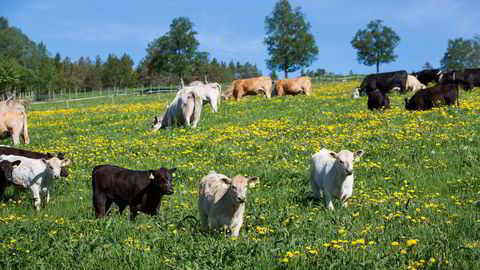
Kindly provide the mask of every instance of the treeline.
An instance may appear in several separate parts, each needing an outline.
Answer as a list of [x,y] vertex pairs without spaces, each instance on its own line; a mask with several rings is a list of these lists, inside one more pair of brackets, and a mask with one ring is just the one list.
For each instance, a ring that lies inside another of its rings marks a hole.
[[204,80],[206,74],[209,81],[228,82],[240,78],[252,77],[262,75],[256,65],[231,61],[229,63],[210,58],[207,52],[196,53],[202,57],[196,57],[182,73],[176,73],[172,70],[154,64],[149,57],[148,49],[152,48],[153,41],[147,49],[147,57],[140,62],[135,69],[132,57],[125,53],[121,57],[110,53],[106,60],[97,55],[94,60],[89,57],[82,57],[74,61],[67,56],[63,57],[57,52],[53,57],[43,43],[35,43],[19,29],[10,25],[6,17],[0,17],[0,98],[6,98],[23,93],[33,93],[35,100],[45,96],[52,92],[71,91],[91,91],[109,88],[113,89],[118,88],[147,86],[152,85],[179,84],[181,76],[186,83],[193,80]]

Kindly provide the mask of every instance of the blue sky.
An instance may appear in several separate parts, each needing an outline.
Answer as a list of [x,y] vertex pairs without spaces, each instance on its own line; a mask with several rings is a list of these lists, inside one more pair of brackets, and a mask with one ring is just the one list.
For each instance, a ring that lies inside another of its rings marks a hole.
[[[58,52],[64,57],[68,56],[75,61],[81,56],[87,56],[93,59],[99,54],[104,61],[110,52],[120,56],[125,52],[134,59],[135,65],[145,56],[148,43],[166,33],[172,20],[177,17],[186,16],[195,24],[194,28],[198,33],[197,38],[200,43],[200,50],[209,52],[211,58],[227,62],[231,60],[254,63],[261,69],[263,74],[269,74],[265,64],[268,54],[263,41],[265,36],[264,23],[265,17],[272,13],[276,1],[256,0],[230,1],[160,0],[154,1],[128,0],[0,0],[0,16],[6,16],[11,25],[19,28],[35,42],[44,42],[52,55]],[[357,31],[367,25],[371,20],[380,19],[400,36],[401,40],[395,51],[399,58],[393,63],[380,65],[380,72],[404,69],[410,72],[420,70],[427,60],[436,68],[446,50],[448,40],[460,37],[470,39],[476,33],[480,34],[480,0],[425,0],[381,1],[367,0],[357,1],[325,0],[290,0],[290,4],[294,7],[300,6],[307,19],[311,24],[311,31],[314,35],[320,52],[317,59],[308,69],[322,68],[335,73],[348,74],[350,70],[356,73],[375,73],[375,66],[366,66],[356,62],[356,52],[349,43]]]

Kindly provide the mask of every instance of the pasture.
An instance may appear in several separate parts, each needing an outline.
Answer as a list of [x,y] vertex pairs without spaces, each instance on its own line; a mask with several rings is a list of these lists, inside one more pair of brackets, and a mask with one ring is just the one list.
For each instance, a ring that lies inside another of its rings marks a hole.
[[[480,269],[480,207],[473,206],[473,202],[480,199],[480,182],[478,174],[480,155],[480,138],[476,135],[480,127],[480,89],[460,93],[460,105],[423,112],[409,112],[404,109],[403,94],[389,94],[392,109],[381,112],[367,111],[367,98],[351,99],[351,89],[361,82],[314,85],[312,96],[296,96],[276,97],[268,100],[260,96],[247,96],[241,102],[222,101],[217,114],[213,114],[210,105],[205,106],[197,129],[188,130],[181,128],[162,130],[156,133],[148,130],[154,115],[161,115],[175,94],[150,95],[124,98],[90,100],[88,104],[66,108],[55,108],[58,104],[32,105],[29,110],[29,132],[31,144],[20,148],[46,152],[63,152],[73,161],[69,166],[69,176],[53,182],[50,204],[38,213],[33,210],[31,194],[23,193],[21,202],[12,202],[12,188],[7,189],[4,201],[0,202],[0,269],[54,268],[64,269],[328,269],[336,267],[342,269]],[[107,218],[97,221],[92,207],[91,170],[97,164],[112,164],[138,170],[177,167],[173,195],[164,197],[157,217],[140,214],[134,222],[129,221],[128,210],[120,216],[115,205]],[[193,219],[185,218],[190,215],[198,217],[197,192],[199,180],[212,169],[232,177],[237,174],[259,177],[260,183],[249,191],[246,205],[245,222],[238,237],[232,238],[224,232],[204,234],[197,230]],[[364,149],[365,155],[355,163],[354,193],[345,210],[334,200],[335,211],[327,211],[322,203],[312,202],[308,170],[310,157],[323,147],[335,151]],[[1,143],[11,144],[11,138]]]

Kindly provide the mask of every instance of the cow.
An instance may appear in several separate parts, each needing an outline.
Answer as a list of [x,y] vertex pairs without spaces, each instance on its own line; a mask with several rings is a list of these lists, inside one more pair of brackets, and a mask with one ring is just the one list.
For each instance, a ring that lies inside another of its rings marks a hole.
[[377,89],[372,91],[368,92],[368,97],[367,106],[369,110],[380,109],[389,108],[389,104],[390,104],[387,94]]
[[155,116],[150,130],[158,131],[157,130],[166,128],[167,126],[173,127],[174,123],[181,125],[184,125],[185,128],[196,128],[197,124],[200,119],[202,108],[202,101],[200,97],[193,91],[187,91],[183,92],[179,91],[174,99],[171,103],[167,108],[166,112],[160,117]]
[[418,80],[415,76],[411,75],[408,75],[407,80],[406,87],[407,91],[411,91],[415,93],[418,90],[426,88],[426,86]]
[[201,98],[202,102],[202,105],[205,105],[207,103],[211,104],[213,112],[217,112],[218,111],[218,107],[220,104],[221,97],[220,99],[221,91],[221,85],[217,83],[211,83],[203,84],[202,82],[202,85],[192,86],[188,86],[181,89],[177,92],[177,96],[181,95],[183,93],[187,92],[192,91]]
[[119,206],[120,214],[128,205],[130,209],[130,219],[134,220],[139,211],[153,216],[157,214],[157,210],[164,195],[170,195],[174,193],[172,185],[173,175],[177,168],[168,169],[163,167],[157,170],[133,170],[111,165],[97,165],[92,172],[92,188],[93,194],[92,199],[96,217],[98,219],[103,218],[109,209],[113,201]]
[[[34,159],[49,159],[53,157],[55,156],[49,153],[45,154],[46,153],[35,152],[27,150],[10,147],[2,146],[0,146],[0,155],[14,155],[21,156]],[[63,177],[67,177],[68,175],[68,170],[67,168],[62,166],[61,169],[60,176]],[[57,156],[58,159],[63,160],[65,159],[64,154],[63,152],[59,152]]]
[[457,99],[457,106],[459,106],[458,96],[459,94],[459,89],[458,85],[454,84],[449,84],[447,85],[440,85],[433,87],[426,88],[418,91],[409,100],[405,97],[405,108],[408,110],[428,110],[434,107],[445,105],[450,105],[454,104]]
[[463,89],[467,90],[471,90],[475,87],[480,87],[480,69],[475,69],[452,70],[447,71],[444,75],[442,79],[441,84],[451,84],[453,83],[462,86]]
[[371,91],[378,90],[382,91],[383,93],[387,93],[395,87],[399,87],[402,93],[406,91],[407,72],[403,70],[399,71],[373,74],[367,75],[363,80],[360,87],[358,89],[361,95],[367,94]]
[[13,162],[20,160],[21,162],[17,167],[13,169],[12,176],[12,184],[15,186],[16,190],[25,191],[29,190],[32,192],[34,200],[34,205],[36,210],[39,211],[43,201],[45,206],[50,200],[49,188],[55,178],[61,177],[60,176],[61,167],[69,164],[70,160],[67,159],[61,160],[56,157],[48,159],[34,159],[13,155],[0,155],[0,160],[6,160]]
[[25,144],[29,144],[27,117],[27,113],[24,111],[12,109],[0,112],[0,139],[4,139],[12,135],[12,138],[14,145],[18,145],[20,142],[20,134],[23,134],[24,142]]
[[364,155],[364,150],[359,150],[354,153],[347,150],[343,150],[338,153],[325,149],[322,149],[312,156],[310,163],[310,181],[314,199],[320,199],[321,194],[323,193],[324,204],[328,209],[333,210],[332,198],[334,197],[341,200],[343,208],[348,206],[347,199],[353,194],[354,177],[353,164],[356,159]]
[[10,111],[19,111],[26,112],[26,107],[30,103],[24,100],[12,100],[8,99],[10,100],[1,101],[0,104],[0,113]]
[[303,77],[295,78],[293,78],[278,80],[275,82],[275,86],[276,94],[279,96],[283,96],[287,94],[294,95],[296,95],[302,93],[308,96],[311,95],[311,78],[307,76]]
[[227,99],[232,96],[238,101],[245,95],[255,95],[259,93],[259,92],[263,92],[269,100],[271,98],[272,86],[272,82],[271,78],[267,76],[262,77],[258,77],[246,79],[240,79],[233,81],[231,85],[225,92],[222,96]]
[[4,197],[3,196],[6,186],[10,183],[13,182],[12,175],[13,169],[17,167],[21,162],[21,160],[17,160],[13,162],[11,162],[7,160],[3,160],[1,161],[0,162],[0,199]]
[[206,230],[210,227],[216,230],[226,225],[231,231],[231,237],[237,237],[243,224],[243,218],[248,186],[253,187],[258,181],[258,177],[247,178],[239,174],[231,179],[223,174],[219,174],[214,171],[210,171],[208,175],[202,178],[200,183],[198,195],[198,207],[202,229]]
[[442,76],[442,71],[439,69],[428,69],[418,72],[413,72],[411,75],[415,76],[418,80],[418,81],[426,86],[431,82],[439,83]]

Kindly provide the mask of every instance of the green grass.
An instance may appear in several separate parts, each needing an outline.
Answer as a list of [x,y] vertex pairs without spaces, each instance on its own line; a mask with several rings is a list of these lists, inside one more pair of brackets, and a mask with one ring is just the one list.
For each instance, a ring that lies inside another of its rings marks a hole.
[[[187,130],[180,128],[163,130],[156,133],[148,131],[153,116],[163,113],[174,94],[114,98],[83,101],[69,108],[59,103],[31,105],[29,115],[30,145],[19,147],[46,152],[64,152],[73,161],[69,168],[70,177],[53,182],[50,205],[38,213],[34,212],[31,193],[24,193],[21,202],[12,202],[12,189],[8,188],[0,208],[0,269],[52,268],[99,269],[284,269],[388,269],[425,268],[480,269],[480,209],[471,203],[480,198],[480,183],[478,178],[480,110],[479,89],[461,93],[461,106],[437,109],[425,112],[406,112],[401,94],[390,94],[393,109],[382,112],[367,111],[366,98],[351,100],[350,93],[359,82],[316,86],[314,96],[277,97],[270,100],[259,97],[247,97],[240,102],[223,101],[217,114],[212,113],[210,105],[206,105],[197,129]],[[162,167],[178,167],[174,182],[174,195],[164,197],[157,217],[141,215],[133,222],[129,221],[128,210],[120,215],[115,206],[108,217],[99,221],[95,220],[91,199],[91,170],[96,165],[106,163],[136,169],[150,169]],[[190,215],[197,216],[197,190],[200,179],[212,170],[231,176],[238,174],[260,177],[260,184],[249,191],[244,222],[239,238],[233,239],[224,232],[204,234],[196,230],[194,222],[182,219]],[[354,194],[345,210],[335,201],[335,211],[326,211],[324,205],[311,201],[308,173],[309,158],[323,147],[334,151],[363,149],[366,153],[355,165]]]

